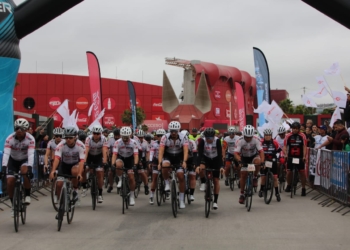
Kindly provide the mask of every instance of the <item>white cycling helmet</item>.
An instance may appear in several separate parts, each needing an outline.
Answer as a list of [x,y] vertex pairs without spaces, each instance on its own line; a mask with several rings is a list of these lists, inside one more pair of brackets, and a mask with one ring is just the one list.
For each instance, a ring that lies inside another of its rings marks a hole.
[[98,125],[96,125],[92,128],[91,132],[94,133],[100,133],[100,135],[103,131],[103,130],[102,126]]
[[254,135],[255,130],[253,126],[251,125],[246,125],[243,130],[243,136],[248,137],[253,137]]
[[130,136],[132,133],[132,131],[130,127],[122,127],[120,130],[120,135],[123,136]]
[[263,131],[264,135],[272,135],[273,133],[271,129],[267,128]]
[[234,127],[229,127],[227,132],[230,133],[235,133],[236,131]]
[[171,121],[168,126],[168,130],[170,131],[171,130],[175,130],[179,131],[181,128],[181,124],[177,121]]
[[281,134],[286,133],[286,130],[284,126],[280,126],[278,129],[278,134]]
[[145,134],[143,130],[139,129],[141,130],[138,130],[137,135],[137,137],[144,137]]
[[29,127],[29,123],[26,119],[22,118],[17,119],[14,123],[14,127],[20,127],[26,129],[30,128]]
[[167,132],[163,129],[159,129],[156,131],[156,135],[165,135],[166,133]]
[[77,131],[75,127],[68,126],[70,127],[66,127],[64,130],[64,133],[65,137],[70,136],[75,136],[77,135]]
[[53,131],[53,135],[63,135],[64,133],[64,129],[63,129],[59,127],[55,128]]

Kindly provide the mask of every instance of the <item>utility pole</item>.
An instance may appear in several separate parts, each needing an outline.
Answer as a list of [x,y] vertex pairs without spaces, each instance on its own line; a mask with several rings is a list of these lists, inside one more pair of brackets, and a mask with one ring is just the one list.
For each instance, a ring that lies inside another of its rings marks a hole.
[[305,94],[306,87],[301,88],[304,90],[304,96]]

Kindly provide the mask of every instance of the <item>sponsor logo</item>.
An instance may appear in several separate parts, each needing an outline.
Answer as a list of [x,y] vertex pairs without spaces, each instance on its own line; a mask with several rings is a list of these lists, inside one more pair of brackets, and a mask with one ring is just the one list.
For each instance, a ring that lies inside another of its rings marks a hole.
[[87,118],[85,117],[81,118],[77,118],[79,119],[77,121],[82,123],[86,123],[87,122]]
[[214,97],[217,99],[220,99],[221,97],[221,92],[219,91],[215,91]]
[[0,12],[6,12],[4,13],[8,12],[12,14],[13,13],[12,10],[11,5],[8,3],[0,2]]
[[162,107],[162,103],[153,103],[153,107]]
[[52,106],[57,106],[61,105],[61,102],[59,101],[51,101],[48,103]]

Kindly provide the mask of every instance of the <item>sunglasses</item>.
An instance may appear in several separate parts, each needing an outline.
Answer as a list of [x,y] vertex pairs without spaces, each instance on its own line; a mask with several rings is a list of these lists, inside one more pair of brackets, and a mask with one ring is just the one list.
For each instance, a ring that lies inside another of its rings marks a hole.
[[62,138],[62,135],[55,135],[56,138]]
[[124,140],[128,140],[130,138],[127,136],[122,136],[123,141]]
[[26,130],[25,128],[21,127],[15,127],[15,131],[17,131],[19,128],[22,132]]
[[102,133],[99,133],[93,132],[93,135],[100,135]]
[[66,135],[65,139],[71,140],[75,138],[76,137],[70,136],[67,137]]
[[170,133],[178,133],[178,130],[170,130]]
[[213,140],[215,138],[213,137],[204,137],[208,140]]

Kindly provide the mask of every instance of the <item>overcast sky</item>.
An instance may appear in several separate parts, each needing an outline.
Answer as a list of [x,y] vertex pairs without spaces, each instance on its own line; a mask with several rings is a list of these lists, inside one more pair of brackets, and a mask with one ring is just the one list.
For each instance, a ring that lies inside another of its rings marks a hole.
[[[183,75],[183,69],[165,65],[165,57],[174,57],[191,60],[195,59],[234,67],[248,72],[255,77],[254,71],[253,46],[258,47],[263,51],[267,59],[270,72],[271,89],[286,89],[294,103],[300,104],[304,86],[308,92],[317,88],[315,77],[323,74],[324,69],[329,68],[333,62],[339,62],[345,82],[350,88],[350,30],[299,0],[179,0],[175,1],[155,0],[86,0],[35,32],[22,39],[21,46],[22,58],[20,72],[62,73],[62,61],[64,74],[81,75],[88,75],[85,51],[93,51],[99,59],[102,77],[138,81],[162,86],[162,71],[165,70],[176,92],[180,94]],[[344,90],[344,85],[340,76],[325,76],[332,90]],[[316,103],[331,102],[331,97],[320,99],[315,99]],[[24,0],[14,0],[18,5]]]

